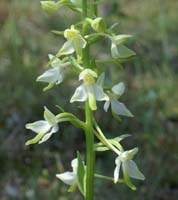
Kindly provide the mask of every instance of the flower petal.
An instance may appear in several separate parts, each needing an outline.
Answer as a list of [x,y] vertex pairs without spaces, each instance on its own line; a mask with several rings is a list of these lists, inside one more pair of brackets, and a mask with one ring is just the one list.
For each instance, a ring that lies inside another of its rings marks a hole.
[[137,55],[136,54],[135,52],[128,48],[124,45],[119,45],[118,48],[118,58],[127,58],[133,56]]
[[63,55],[65,55],[72,54],[75,50],[73,46],[73,42],[69,40],[70,41],[66,41],[61,48],[57,54],[57,57],[59,57]]
[[39,144],[40,144],[47,141],[52,135],[54,133],[58,131],[58,126],[56,126],[52,127],[52,130],[48,133],[45,134],[39,142]]
[[86,100],[88,96],[85,86],[83,84],[78,87],[76,89],[72,97],[71,98],[70,102],[72,103],[76,101],[82,102],[86,101]]
[[117,46],[118,45],[125,42],[126,41],[133,36],[130,35],[122,34],[119,35],[113,36],[112,38],[113,44],[114,42]]
[[135,52],[123,45],[118,45],[118,46],[114,43],[112,41],[111,48],[111,54],[114,59],[119,59],[119,58],[121,59],[130,57],[136,55]]
[[65,173],[57,174],[56,177],[58,178],[66,184],[69,185],[71,185],[77,181],[76,178],[76,174],[75,176],[74,172],[63,172]]
[[120,83],[119,83],[115,85],[112,87],[112,91],[117,95],[121,96],[124,92],[125,91],[125,87],[123,82],[122,82]]
[[120,171],[121,163],[120,159],[117,157],[115,161],[116,165],[116,167],[114,171],[114,183],[118,183],[117,182],[119,178]]
[[42,82],[52,83],[56,83],[57,81],[57,84],[61,83],[63,80],[63,72],[62,74],[59,68],[53,68],[51,69],[50,69],[46,71],[41,75],[37,78],[37,81]]
[[105,73],[104,72],[100,74],[96,82],[96,84],[102,87],[104,84],[105,77]]
[[48,132],[51,127],[51,126],[47,121],[43,120],[41,120],[31,123],[26,124],[26,129],[29,129],[37,133],[44,133]]
[[[61,62],[59,58],[57,58],[53,61],[52,61],[51,66],[54,68],[60,67],[60,62]],[[50,54],[48,54],[49,60],[51,60],[54,58],[52,57],[56,57],[54,55]]]
[[94,84],[93,88],[94,86],[94,93],[97,101],[108,101],[109,99],[108,95],[104,93],[103,88],[100,86],[96,84]]
[[85,48],[87,43],[84,38],[80,35],[79,34],[78,41],[79,39],[80,48]]
[[138,150],[137,146],[136,148],[130,149],[132,150],[124,151],[122,154],[121,152],[120,159],[122,161],[132,160],[135,155],[137,154]]
[[106,101],[104,104],[104,108],[105,112],[107,112],[109,108],[111,102],[110,101]]
[[44,112],[44,118],[51,126],[55,126],[57,123],[57,121],[55,115],[46,107],[44,107],[45,111]]
[[133,160],[130,160],[125,162],[128,172],[129,176],[136,179],[144,180],[145,178],[143,174],[141,173],[136,164]]
[[111,106],[112,112],[118,115],[121,115],[129,117],[133,117],[132,113],[128,110],[124,104],[114,99],[112,100],[111,101]]
[[78,160],[77,158],[76,158],[72,160],[71,163],[72,169],[73,167],[73,171],[76,175],[77,174]]
[[117,45],[116,44],[112,42],[111,47],[111,54],[114,59],[120,58],[119,57],[119,53],[117,47]]

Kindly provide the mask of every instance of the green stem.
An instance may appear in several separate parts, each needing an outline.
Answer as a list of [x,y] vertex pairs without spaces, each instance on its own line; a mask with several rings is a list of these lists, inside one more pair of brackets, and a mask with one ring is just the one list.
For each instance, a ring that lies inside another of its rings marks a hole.
[[96,14],[97,8],[96,0],[90,0],[90,17],[93,18],[94,18]]
[[88,101],[87,101],[85,105],[86,121],[86,128],[85,132],[86,136],[86,158],[87,162],[86,171],[86,200],[93,200],[94,192],[94,177],[95,159],[94,142],[93,125],[93,117],[91,109],[90,109]]
[[120,155],[121,152],[112,144],[110,143],[104,135],[103,133],[97,124],[95,120],[94,119],[94,124],[97,131],[94,131],[94,133],[99,140],[111,150],[113,151],[118,155]]
[[[85,108],[86,126],[85,130],[86,142],[86,175],[85,196],[85,200],[93,200],[94,198],[94,177],[95,159],[94,142],[93,123],[93,114],[88,101],[85,104]],[[82,55],[83,57],[83,64],[84,68],[90,68],[89,51],[89,45],[85,45],[87,46],[83,49]],[[82,19],[85,20],[88,16],[88,12],[87,8],[89,0],[82,0]],[[83,31],[82,33],[84,37],[87,33],[88,35],[89,26],[87,21],[83,26]]]
[[57,115],[56,116],[56,120],[57,118],[58,122],[63,122],[68,121],[75,125],[76,126],[80,128],[84,129],[86,128],[86,124],[82,121],[77,118],[76,116],[71,113],[70,113],[64,112],[66,113],[61,113]]
[[[102,175],[98,174],[94,174],[95,177],[99,179],[102,179],[110,181],[114,181],[114,178]],[[126,181],[123,179],[118,179],[117,183],[118,182],[119,183],[123,183]]]
[[87,16],[87,0],[82,0],[82,17],[84,20]]

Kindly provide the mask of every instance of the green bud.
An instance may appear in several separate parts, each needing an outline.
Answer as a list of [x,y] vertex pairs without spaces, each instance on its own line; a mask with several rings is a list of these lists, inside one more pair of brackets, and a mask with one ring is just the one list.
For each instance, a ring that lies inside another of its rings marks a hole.
[[72,24],[71,29],[66,29],[64,32],[64,37],[69,40],[74,40],[78,38],[80,34],[80,33],[77,29],[76,30]]
[[43,10],[49,14],[53,14],[57,12],[59,7],[59,6],[56,2],[52,1],[41,1],[41,5]]
[[93,29],[97,32],[105,32],[106,28],[106,25],[103,19],[104,18],[99,17],[97,18],[93,20],[92,19],[91,25]]
[[70,0],[74,5],[78,7],[82,7],[82,0]]

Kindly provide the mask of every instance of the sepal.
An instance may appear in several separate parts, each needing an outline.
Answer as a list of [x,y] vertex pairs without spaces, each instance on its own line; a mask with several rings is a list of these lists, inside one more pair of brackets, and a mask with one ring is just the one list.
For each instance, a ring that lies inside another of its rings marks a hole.
[[111,46],[111,54],[114,59],[122,59],[131,57],[136,55],[136,53],[130,49],[128,48],[124,45],[120,45],[118,46],[114,43],[112,43]]
[[130,35],[120,34],[122,35],[117,35],[112,37],[112,42],[117,45],[119,45],[123,43],[124,43],[129,40],[132,36]]
[[123,82],[121,82],[117,84],[112,87],[112,90],[116,95],[121,96],[122,96],[125,90],[125,87]]

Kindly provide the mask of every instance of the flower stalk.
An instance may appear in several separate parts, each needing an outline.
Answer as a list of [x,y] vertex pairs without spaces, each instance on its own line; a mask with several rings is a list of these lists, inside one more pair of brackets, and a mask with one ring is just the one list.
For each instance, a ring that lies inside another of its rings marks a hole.
[[86,194],[85,199],[88,200],[93,200],[94,190],[94,177],[95,159],[94,142],[93,125],[93,117],[92,110],[90,109],[88,101],[85,103],[85,107],[86,123],[86,128],[85,132],[86,140],[86,159],[87,163],[86,170]]
[[[89,105],[89,101],[86,101],[85,105],[85,109],[86,127],[85,131],[86,143],[86,165],[87,163],[86,170],[85,197],[86,200],[93,200],[94,196],[94,177],[95,159],[94,143],[93,124],[93,114],[91,109]],[[89,60],[89,45],[85,45],[87,46],[83,49],[83,62],[84,68],[89,68],[90,61]],[[87,16],[88,18],[87,13],[88,15],[87,8],[88,4],[87,0],[82,0],[82,17],[84,21]],[[84,34],[87,34],[87,24],[85,25],[84,23]]]

